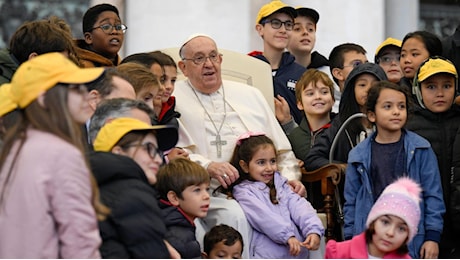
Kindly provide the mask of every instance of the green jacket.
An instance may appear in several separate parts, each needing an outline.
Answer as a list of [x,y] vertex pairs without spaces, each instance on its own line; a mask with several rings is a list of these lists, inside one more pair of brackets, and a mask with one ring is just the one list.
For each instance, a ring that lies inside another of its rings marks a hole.
[[0,52],[0,85],[5,83],[9,83],[11,81],[12,77],[19,65],[11,55],[8,49],[1,49]]

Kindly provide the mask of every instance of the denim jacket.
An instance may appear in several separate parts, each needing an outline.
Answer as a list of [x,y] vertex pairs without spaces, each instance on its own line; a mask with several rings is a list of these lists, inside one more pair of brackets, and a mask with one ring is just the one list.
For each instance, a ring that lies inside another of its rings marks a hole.
[[[421,218],[418,227],[418,233],[409,245],[410,255],[414,258],[420,258],[419,252],[422,245],[427,240],[434,241],[439,243],[441,234],[443,229],[443,215],[445,212],[445,205],[443,199],[440,176],[436,157],[429,142],[422,137],[410,131],[405,130],[404,145],[407,158],[407,173],[410,178],[419,183],[423,191],[420,205],[421,211]],[[362,232],[366,229],[365,224],[369,213],[374,203],[370,176],[371,154],[371,145],[372,141],[376,136],[376,132],[374,134],[359,144],[350,151],[346,173],[344,194],[345,198],[344,212],[345,216],[345,225],[344,229],[345,237],[349,238]]]

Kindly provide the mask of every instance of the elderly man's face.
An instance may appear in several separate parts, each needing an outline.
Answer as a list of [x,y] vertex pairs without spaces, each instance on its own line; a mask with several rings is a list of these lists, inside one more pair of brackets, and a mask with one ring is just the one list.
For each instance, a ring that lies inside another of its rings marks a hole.
[[[179,62],[179,66],[183,73],[200,92],[207,93],[213,93],[222,85],[221,68],[222,58],[218,51],[215,43],[211,38],[200,36],[189,41],[184,48],[184,56],[185,60]],[[196,64],[201,62],[201,64]]]

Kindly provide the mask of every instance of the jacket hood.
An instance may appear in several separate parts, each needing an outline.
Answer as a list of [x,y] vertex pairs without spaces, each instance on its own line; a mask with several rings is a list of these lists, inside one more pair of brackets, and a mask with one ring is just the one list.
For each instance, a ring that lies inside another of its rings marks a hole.
[[108,182],[118,179],[139,179],[147,183],[148,183],[147,176],[146,178],[145,174],[138,164],[132,159],[126,156],[119,155],[109,152],[96,152],[92,151],[89,156],[90,166],[93,174],[97,181],[99,186],[103,185]]
[[329,62],[327,58],[321,54],[316,51],[315,51],[311,53],[311,64],[306,68],[319,68],[325,66],[329,66]]
[[[353,69],[350,73],[348,77],[345,82],[344,89],[341,100],[355,100],[354,93],[354,87],[356,80],[360,75],[365,74],[370,74],[376,77],[380,81],[388,79],[385,72],[378,64],[368,62],[361,64]],[[339,111],[342,111],[341,107],[343,107],[348,102],[340,102]]]

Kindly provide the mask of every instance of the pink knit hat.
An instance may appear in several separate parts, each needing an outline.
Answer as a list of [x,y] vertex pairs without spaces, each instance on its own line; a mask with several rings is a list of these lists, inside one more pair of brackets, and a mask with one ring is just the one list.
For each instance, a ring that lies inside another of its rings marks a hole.
[[399,217],[405,221],[409,229],[409,233],[408,242],[410,242],[417,233],[421,213],[419,204],[421,199],[420,200],[421,189],[419,185],[411,179],[406,177],[402,177],[386,187],[371,209],[366,222],[366,228],[368,228],[371,223],[379,217],[383,215],[393,215]]

